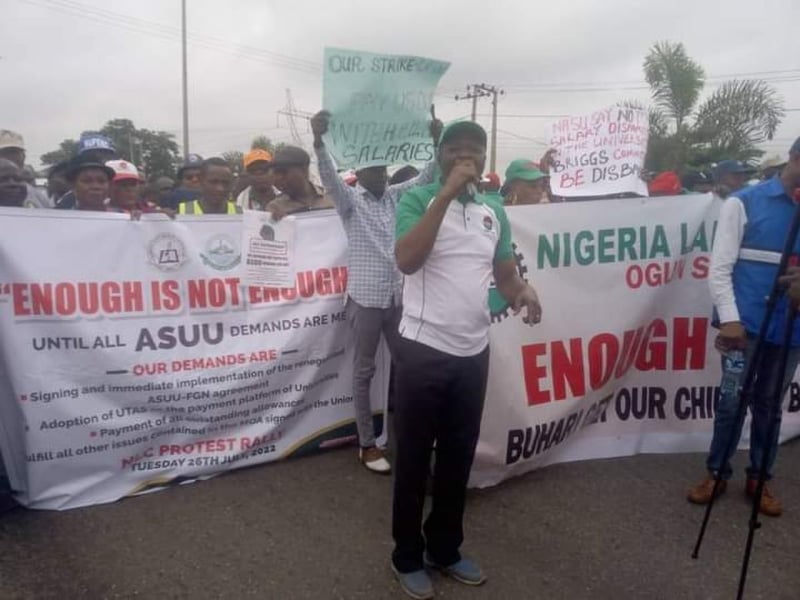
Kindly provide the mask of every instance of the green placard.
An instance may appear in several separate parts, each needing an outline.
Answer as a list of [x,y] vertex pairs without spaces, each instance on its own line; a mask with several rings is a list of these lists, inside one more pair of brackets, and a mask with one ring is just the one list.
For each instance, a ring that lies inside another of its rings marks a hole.
[[329,131],[325,138],[326,145],[340,168],[356,168],[424,163],[434,158],[434,149],[429,133],[430,109],[437,84],[451,63],[413,56],[378,54],[326,47],[323,86],[323,107],[332,113]]

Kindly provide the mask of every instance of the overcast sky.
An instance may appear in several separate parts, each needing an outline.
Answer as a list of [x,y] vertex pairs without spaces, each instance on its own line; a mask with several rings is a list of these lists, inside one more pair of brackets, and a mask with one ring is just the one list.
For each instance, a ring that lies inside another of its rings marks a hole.
[[[247,150],[255,134],[290,143],[291,135],[286,118],[276,113],[286,105],[286,89],[291,89],[297,109],[312,112],[320,108],[322,93],[321,64],[325,45],[385,53],[413,54],[452,62],[437,95],[437,114],[445,120],[470,114],[470,103],[452,99],[468,83],[485,82],[503,87],[498,126],[498,170],[517,157],[538,159],[545,149],[542,143],[546,119],[531,115],[577,114],[630,98],[648,100],[641,65],[650,45],[659,40],[681,41],[709,75],[708,92],[723,80],[753,73],[772,81],[790,111],[766,151],[783,155],[800,131],[800,69],[798,31],[800,4],[797,0],[762,0],[761,4],[742,0],[572,0],[556,2],[417,0],[339,0],[331,2],[303,0],[188,0],[190,126],[191,150],[209,156],[228,150]],[[110,118],[131,118],[138,127],[171,131],[181,140],[181,105],[180,0],[103,1],[99,0],[4,0],[0,25],[0,126],[24,134],[30,162],[38,166],[38,156],[86,129],[98,129]],[[488,129],[490,105],[485,99],[479,106],[479,119]],[[305,120],[297,124],[308,146],[311,140]]]

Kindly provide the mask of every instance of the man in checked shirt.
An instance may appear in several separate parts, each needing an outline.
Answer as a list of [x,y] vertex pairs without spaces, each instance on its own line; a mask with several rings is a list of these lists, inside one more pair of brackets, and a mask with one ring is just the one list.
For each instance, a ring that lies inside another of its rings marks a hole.
[[[387,165],[358,169],[356,187],[349,187],[339,176],[322,138],[328,130],[330,112],[320,111],[311,120],[320,177],[327,194],[334,202],[344,225],[349,244],[348,282],[346,313],[352,343],[355,349],[353,369],[353,392],[360,449],[359,460],[372,472],[388,474],[391,468],[384,449],[377,447],[369,391],[375,368],[375,356],[382,333],[390,350],[394,350],[401,315],[402,277],[396,265],[394,255],[395,233],[395,211],[401,195],[410,188],[432,182],[436,166],[432,160],[416,178],[394,185],[388,185]],[[433,119],[430,129],[435,148],[442,128],[441,122]]]

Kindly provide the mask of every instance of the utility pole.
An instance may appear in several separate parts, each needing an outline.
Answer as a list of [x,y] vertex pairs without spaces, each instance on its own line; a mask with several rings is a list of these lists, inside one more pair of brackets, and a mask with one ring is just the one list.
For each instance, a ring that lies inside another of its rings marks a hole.
[[481,89],[479,85],[466,85],[467,92],[466,95],[456,95],[454,100],[467,100],[472,99],[471,121],[476,122],[477,106],[477,102],[478,98],[489,96],[491,94]]
[[[310,121],[314,113],[297,109],[294,102],[291,90],[287,88],[286,93],[287,102],[285,107],[281,110],[277,111],[278,115],[278,126],[280,126],[280,115],[287,117],[287,119],[293,142],[299,147],[306,149],[305,144],[299,132],[297,125],[297,119],[301,119],[306,121],[306,127],[309,128]],[[310,180],[316,185],[321,184],[317,175],[318,171],[315,167],[310,173]],[[311,159],[312,165],[316,165],[315,153],[311,152]]]
[[491,135],[490,158],[490,172],[495,172],[496,164],[496,145],[498,96],[505,94],[502,89],[482,83],[482,84],[467,85],[467,94],[463,96],[456,95],[455,100],[472,99],[472,110],[471,117],[473,122],[476,122],[477,104],[478,98],[485,97],[492,97],[492,116]]
[[182,89],[183,111],[183,151],[184,159],[189,155],[189,129],[188,106],[188,87],[187,64],[187,37],[186,0],[181,0],[182,26]]
[[296,145],[305,149],[303,140],[300,135],[297,126],[296,119],[303,119],[309,122],[313,114],[307,111],[299,110],[295,106],[291,90],[287,88],[286,93],[287,101],[285,107],[277,112],[279,116],[284,114],[287,118],[292,139]]

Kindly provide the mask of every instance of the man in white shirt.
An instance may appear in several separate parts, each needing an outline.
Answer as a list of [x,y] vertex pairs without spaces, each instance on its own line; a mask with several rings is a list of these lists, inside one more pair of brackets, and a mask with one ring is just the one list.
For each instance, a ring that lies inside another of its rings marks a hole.
[[[480,585],[486,580],[481,568],[458,552],[463,539],[462,524],[467,483],[479,434],[489,363],[489,283],[494,280],[498,291],[516,312],[526,308],[525,321],[532,325],[541,320],[541,308],[535,291],[518,276],[512,248],[510,226],[501,201],[496,196],[483,194],[477,189],[485,163],[486,133],[478,124],[464,120],[451,125],[442,132],[438,160],[442,175],[439,181],[409,190],[401,199],[397,212],[395,256],[399,270],[404,273],[403,308],[396,360],[395,437],[397,442],[393,507],[393,535],[395,542],[391,565],[405,593],[416,598],[433,598],[433,587],[424,567],[437,569],[467,585]],[[422,521],[429,462],[434,441],[436,450],[432,509],[423,526]]]
[[[737,352],[743,353],[744,359],[738,384],[741,385],[756,346],[757,337],[766,316],[766,300],[772,289],[781,255],[800,194],[800,137],[790,149],[788,162],[779,176],[750,187],[740,189],[724,200],[720,213],[710,267],[709,286],[719,319],[719,332],[715,346],[730,362]],[[750,463],[747,469],[746,495],[753,497],[762,465],[766,459],[768,480],[776,457],[781,413],[780,405],[775,413],[776,424],[772,438],[768,439],[770,404],[777,386],[785,392],[800,361],[800,319],[795,321],[786,373],[777,370],[789,300],[781,297],[767,326],[760,364],[752,397],[747,399],[752,417],[750,440]],[[706,504],[712,500],[716,476],[722,480],[717,488],[717,495],[724,493],[732,473],[730,461],[737,447],[744,421],[744,411],[739,410],[740,394],[723,386],[715,413],[713,436],[706,464],[708,473],[705,479],[689,491],[687,499],[694,504]],[[780,516],[783,506],[766,486],[760,502],[760,513],[770,516]],[[742,187],[745,167],[734,165],[736,178],[726,184]],[[794,257],[800,255],[800,244],[795,240]]]
[[250,184],[237,196],[237,205],[243,209],[265,211],[268,204],[280,193],[273,185],[271,168],[272,154],[268,151],[261,149],[253,149],[244,156],[244,169]]

